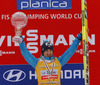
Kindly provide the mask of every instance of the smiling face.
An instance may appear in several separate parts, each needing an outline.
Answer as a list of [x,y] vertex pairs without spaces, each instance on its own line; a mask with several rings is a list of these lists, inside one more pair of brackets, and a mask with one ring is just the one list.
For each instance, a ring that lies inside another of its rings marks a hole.
[[53,55],[53,51],[50,49],[48,49],[44,51],[44,56],[47,57],[52,57]]

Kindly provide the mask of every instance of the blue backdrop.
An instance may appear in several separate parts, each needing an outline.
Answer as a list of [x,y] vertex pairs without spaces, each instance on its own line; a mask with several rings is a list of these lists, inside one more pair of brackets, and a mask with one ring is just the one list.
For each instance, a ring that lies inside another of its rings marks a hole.
[[[35,71],[30,65],[0,65],[0,85],[37,85],[37,79]],[[66,64],[66,65],[62,67],[61,76],[61,85],[84,85],[84,75],[83,77],[84,72],[83,68],[83,64]]]

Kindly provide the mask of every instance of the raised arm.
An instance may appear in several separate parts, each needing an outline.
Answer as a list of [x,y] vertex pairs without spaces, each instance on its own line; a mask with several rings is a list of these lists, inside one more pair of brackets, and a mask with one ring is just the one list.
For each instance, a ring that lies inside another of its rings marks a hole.
[[39,60],[40,59],[35,58],[27,49],[25,45],[25,43],[23,37],[21,35],[22,41],[22,43],[19,43],[20,48],[21,52],[21,53],[27,62],[34,68],[35,68]]
[[61,65],[62,66],[66,64],[76,51],[82,38],[82,34],[80,32],[77,37],[69,48],[69,50],[68,48],[66,52],[65,50],[65,52],[62,56],[58,57],[58,59]]

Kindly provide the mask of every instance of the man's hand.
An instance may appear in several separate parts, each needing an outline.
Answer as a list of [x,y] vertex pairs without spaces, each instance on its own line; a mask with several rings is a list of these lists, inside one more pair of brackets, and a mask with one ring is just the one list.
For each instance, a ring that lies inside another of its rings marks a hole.
[[15,28],[15,35],[12,40],[14,42],[18,43],[22,43],[22,38],[20,37],[22,32],[22,28]]
[[[89,33],[89,28],[87,28],[87,32]],[[82,29],[80,33],[82,34]]]

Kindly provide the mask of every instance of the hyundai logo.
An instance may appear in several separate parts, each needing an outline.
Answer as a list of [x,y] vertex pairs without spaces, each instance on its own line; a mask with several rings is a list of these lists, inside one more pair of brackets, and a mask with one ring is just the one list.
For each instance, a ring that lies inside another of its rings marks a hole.
[[4,73],[3,76],[4,79],[11,82],[15,82],[22,81],[24,78],[25,80],[26,75],[25,72],[24,72],[21,70],[15,69],[11,69],[13,70],[9,70]]

